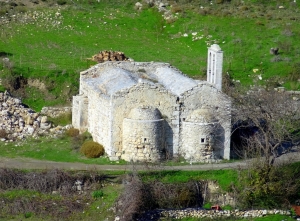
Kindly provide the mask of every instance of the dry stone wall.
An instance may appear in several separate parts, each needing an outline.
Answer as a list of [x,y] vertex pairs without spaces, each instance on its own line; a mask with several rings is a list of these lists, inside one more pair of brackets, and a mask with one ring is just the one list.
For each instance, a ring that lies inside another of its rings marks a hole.
[[229,217],[242,218],[249,218],[262,217],[268,215],[280,214],[283,215],[291,215],[291,212],[286,210],[275,210],[277,209],[271,210],[244,210],[246,211],[240,210],[211,210],[188,208],[190,209],[178,210],[165,210],[161,212],[160,213],[161,216],[179,220],[185,218],[189,217],[189,218],[193,217],[194,218],[208,218],[213,219]]
[[43,107],[40,113],[47,116],[54,118],[58,117],[65,114],[70,114],[72,110],[72,107]]

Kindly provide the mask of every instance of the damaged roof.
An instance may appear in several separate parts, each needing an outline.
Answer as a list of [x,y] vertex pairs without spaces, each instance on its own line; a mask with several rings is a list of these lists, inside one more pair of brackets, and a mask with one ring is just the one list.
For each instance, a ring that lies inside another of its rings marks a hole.
[[101,93],[108,95],[112,95],[121,90],[129,88],[141,82],[152,84],[159,84],[172,93],[178,96],[198,85],[196,81],[183,75],[180,71],[166,63],[150,62],[104,62],[96,65],[85,71],[81,72],[81,80],[96,90],[100,90]]

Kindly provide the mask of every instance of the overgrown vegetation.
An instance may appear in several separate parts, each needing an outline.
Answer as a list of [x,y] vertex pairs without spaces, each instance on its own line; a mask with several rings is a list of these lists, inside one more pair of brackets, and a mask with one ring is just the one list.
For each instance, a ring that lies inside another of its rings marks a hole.
[[[299,145],[300,139],[299,131],[300,119],[297,102],[293,101],[290,95],[283,93],[279,93],[273,90],[266,90],[254,88],[246,94],[232,93],[231,95],[234,99],[234,107],[232,112],[233,128],[232,142],[233,152],[245,159],[252,159],[246,170],[241,170],[239,174],[239,180],[238,185],[232,186],[237,193],[241,207],[250,208],[288,208],[299,196],[300,187],[299,172],[299,164],[290,165],[278,164],[277,157],[292,151],[293,147]],[[293,156],[289,155],[291,161]]]
[[300,169],[299,164],[289,165],[283,165],[277,166],[265,164],[257,161],[250,165],[249,164],[249,169],[240,171],[239,181],[237,186],[238,192],[238,201],[240,206],[246,208],[289,208],[291,204],[295,204],[295,201],[300,198],[300,184],[299,175]]
[[86,193],[100,188],[107,181],[107,177],[94,171],[89,171],[89,173],[72,173],[59,170],[51,170],[26,172],[17,170],[5,169],[0,169],[0,177],[1,175],[0,187],[1,191],[0,196],[1,201],[0,206],[0,217],[6,217],[17,216],[23,213],[25,218],[33,217],[37,217],[40,219],[52,217],[52,220],[70,220],[75,214],[83,212],[89,208],[88,204],[95,202],[91,194],[80,194],[76,186],[76,182],[80,181]]
[[203,200],[202,202],[201,190],[196,187],[202,187],[201,183],[191,181],[186,183],[174,184],[168,184],[157,181],[145,183],[139,177],[135,175],[131,175],[125,188],[117,202],[117,212],[123,219],[121,220],[134,220],[140,215],[144,212],[160,208],[168,209],[175,208],[182,208],[198,206],[202,206]]
[[[40,110],[43,105],[51,106],[70,102],[72,96],[78,92],[79,71],[88,68],[92,63],[87,59],[102,49],[123,51],[130,57],[137,61],[153,61],[168,62],[190,76],[201,78],[205,76],[207,46],[213,43],[218,43],[224,51],[224,72],[229,74],[234,81],[238,80],[244,85],[258,84],[263,85],[268,85],[270,79],[277,75],[276,84],[290,89],[299,90],[298,77],[288,77],[290,73],[294,76],[298,71],[294,64],[299,63],[299,43],[297,37],[300,30],[297,24],[299,17],[299,3],[292,3],[285,1],[270,1],[266,2],[245,0],[215,1],[210,2],[205,0],[197,1],[182,1],[170,2],[172,8],[168,7],[177,18],[172,20],[164,20],[160,13],[153,7],[149,6],[140,11],[135,11],[134,7],[135,1],[84,1],[79,2],[69,1],[46,1],[43,9],[35,7],[19,11],[20,7],[16,6],[4,13],[4,21],[7,17],[8,22],[1,22],[0,36],[3,40],[0,44],[0,56],[9,58],[3,66],[1,74],[6,88],[14,88],[12,92],[24,98],[25,103],[36,110]],[[28,79],[38,79],[43,85],[28,84]],[[270,48],[279,47],[279,55],[269,54]],[[254,68],[259,71],[253,72]]]

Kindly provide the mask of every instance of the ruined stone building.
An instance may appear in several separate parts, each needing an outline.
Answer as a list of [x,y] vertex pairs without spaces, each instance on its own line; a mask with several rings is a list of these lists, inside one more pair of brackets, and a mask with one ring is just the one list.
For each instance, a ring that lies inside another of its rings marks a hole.
[[199,81],[189,78],[173,67],[166,63],[150,62],[107,62],[96,65],[80,73],[80,90],[79,95],[73,97],[73,126],[81,131],[88,130],[92,135],[94,140],[104,146],[107,154],[111,160],[123,159],[127,161],[156,161],[181,156],[192,162],[208,162],[220,159],[229,159],[230,155],[231,101],[221,90],[223,53],[218,45],[212,45],[208,50],[208,60],[207,81]]

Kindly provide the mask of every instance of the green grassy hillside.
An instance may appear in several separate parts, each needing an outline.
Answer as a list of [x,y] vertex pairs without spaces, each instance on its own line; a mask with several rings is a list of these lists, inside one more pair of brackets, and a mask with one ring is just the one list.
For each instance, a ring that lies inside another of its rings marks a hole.
[[[79,72],[94,64],[86,59],[102,50],[120,50],[136,61],[154,61],[167,62],[179,69],[189,76],[204,79],[206,71],[206,58],[207,48],[210,44],[218,43],[224,52],[224,73],[228,73],[233,80],[247,86],[257,84],[271,86],[284,86],[289,89],[295,90],[300,89],[300,40],[299,11],[300,3],[291,3],[291,1],[257,1],[251,0],[240,1],[236,0],[228,1],[219,0],[211,1],[202,0],[198,1],[186,0],[171,1],[167,9],[177,16],[177,20],[165,21],[161,14],[153,7],[144,6],[142,11],[134,10],[135,1],[106,0],[96,1],[65,1],[43,0],[36,7],[19,6],[11,7],[1,1],[0,19],[0,56],[10,58],[10,64],[3,63],[3,69],[0,74],[4,84],[17,81],[21,88],[15,87],[10,88],[15,94],[24,98],[24,102],[36,110],[40,110],[43,105],[63,105],[71,102],[71,96],[78,92]],[[44,86],[36,85],[28,86],[28,78],[38,79]],[[279,47],[279,56],[271,55],[269,51],[271,47]]]

